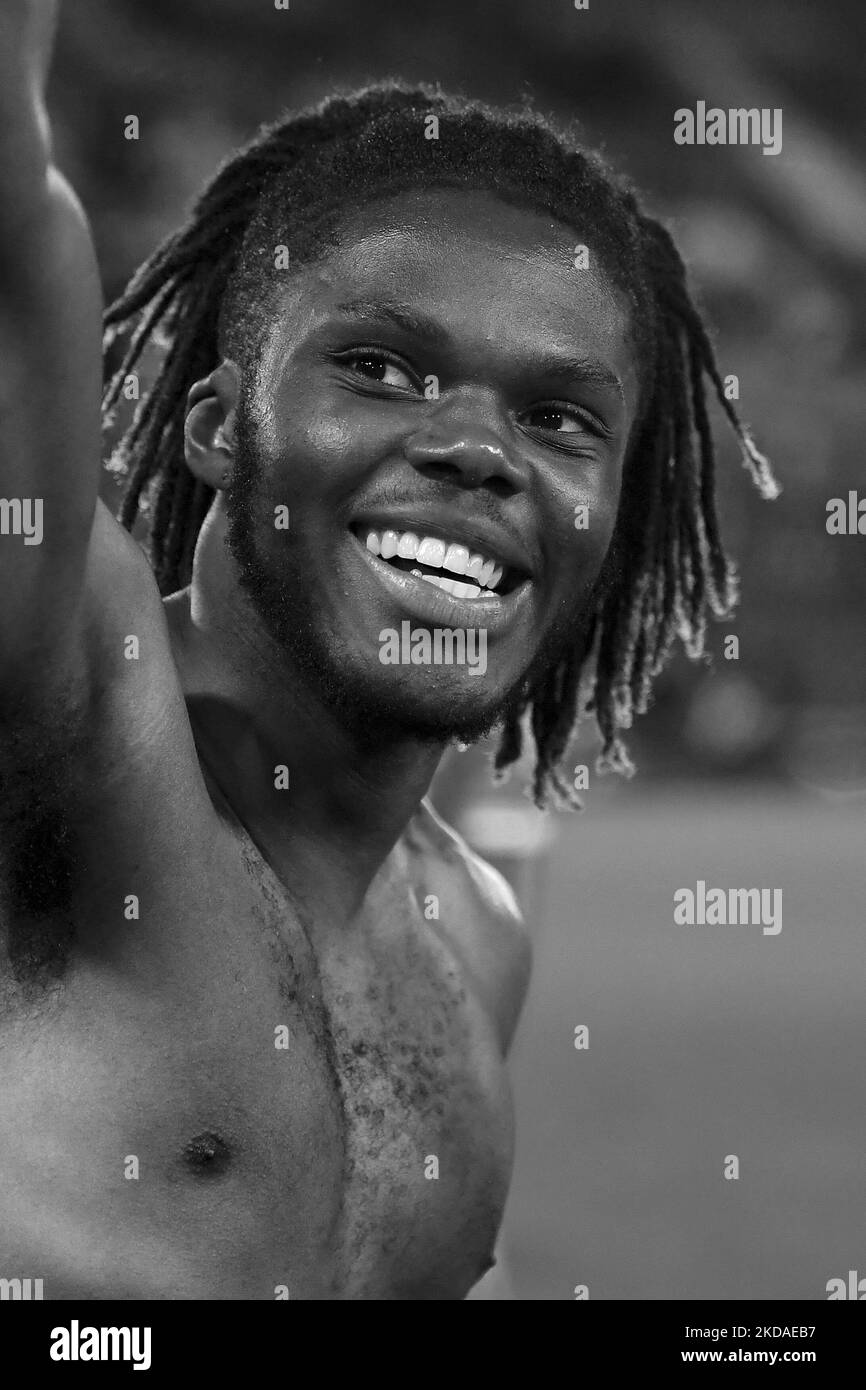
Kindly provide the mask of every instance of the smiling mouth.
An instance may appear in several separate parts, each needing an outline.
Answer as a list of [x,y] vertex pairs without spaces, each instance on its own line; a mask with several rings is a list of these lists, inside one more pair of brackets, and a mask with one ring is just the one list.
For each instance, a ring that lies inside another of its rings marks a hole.
[[374,529],[364,525],[352,525],[351,531],[369,553],[393,568],[423,580],[459,599],[493,600],[500,599],[515,590],[528,576],[458,542],[430,536],[420,536],[416,532]]

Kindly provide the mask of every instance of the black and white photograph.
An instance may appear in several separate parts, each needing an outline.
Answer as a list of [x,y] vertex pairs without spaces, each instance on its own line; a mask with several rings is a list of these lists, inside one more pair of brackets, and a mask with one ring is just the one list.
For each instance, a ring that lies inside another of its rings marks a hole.
[[238,1314],[285,1338],[298,1301],[568,1301],[581,1338],[619,1308],[604,1338],[652,1337],[653,1319],[673,1310],[654,1362],[821,1362],[846,1321],[803,1305],[866,1300],[866,159],[866,11],[854,1],[431,0],[3,0],[0,9],[0,1304],[0,1328],[20,1328],[26,1369],[113,1361],[157,1375],[197,1365],[169,1353],[159,1322],[195,1316],[218,1338],[224,1302],[291,1306]]

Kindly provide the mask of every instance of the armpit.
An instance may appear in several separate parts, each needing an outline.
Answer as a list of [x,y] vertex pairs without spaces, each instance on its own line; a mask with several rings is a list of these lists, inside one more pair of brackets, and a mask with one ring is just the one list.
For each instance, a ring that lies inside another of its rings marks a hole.
[[49,717],[24,717],[22,711],[0,710],[0,919],[4,924],[5,949],[13,978],[20,984],[55,981],[66,967],[72,945],[71,911],[77,875],[76,834],[76,808],[80,808],[84,791],[84,737],[76,711],[60,707]]

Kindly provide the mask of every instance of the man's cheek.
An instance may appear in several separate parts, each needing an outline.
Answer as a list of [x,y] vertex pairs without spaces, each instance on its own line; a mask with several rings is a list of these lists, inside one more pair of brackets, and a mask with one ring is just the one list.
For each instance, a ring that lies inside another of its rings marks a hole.
[[593,457],[586,459],[574,459],[567,471],[562,469],[548,492],[546,508],[547,529],[555,532],[558,544],[569,544],[576,532],[584,543],[584,550],[593,543],[604,550],[615,521],[619,489],[608,459]]
[[589,499],[570,503],[568,512],[561,517],[554,533],[552,555],[557,556],[562,567],[569,577],[569,586],[593,579],[603,563],[615,527],[615,509],[608,500]]
[[356,433],[350,422],[323,405],[306,420],[302,431],[296,437],[295,446],[299,455],[308,459],[325,458],[336,464],[352,456]]
[[366,442],[380,434],[380,422],[368,402],[337,387],[328,379],[323,381],[302,378],[286,383],[274,420],[273,450],[278,455],[291,457],[301,466],[316,461],[338,468],[342,461],[359,459],[364,456]]

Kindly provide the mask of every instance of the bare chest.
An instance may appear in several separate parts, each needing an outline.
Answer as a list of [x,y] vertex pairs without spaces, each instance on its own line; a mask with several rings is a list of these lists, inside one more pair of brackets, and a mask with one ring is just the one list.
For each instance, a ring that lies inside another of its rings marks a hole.
[[282,995],[294,1005],[294,1024],[282,1035],[287,1055],[299,1044],[313,1053],[334,1134],[327,1147],[339,1157],[339,1173],[328,1203],[334,1210],[332,1236],[335,1293],[348,1298],[461,1298],[489,1264],[504,1204],[512,1158],[512,1116],[510,1095],[495,1028],[474,994],[449,936],[422,915],[412,884],[404,882],[372,892],[353,931],[320,935],[305,929],[303,915],[247,841],[241,841],[249,886],[273,960],[290,961],[292,984]]
[[[165,864],[153,892],[142,882],[148,918],[121,959],[74,965],[55,1019],[49,1013],[16,1058],[14,1032],[0,1037],[7,1082],[0,1100],[7,1121],[0,1163],[15,1174],[5,1213],[18,1250],[29,1251],[26,1212],[45,1207],[42,1232],[63,1231],[62,1251],[48,1240],[42,1261],[60,1296],[211,1297],[462,1298],[488,1264],[504,1204],[512,1150],[510,1098],[494,1031],[466,981],[446,937],[411,910],[410,898],[370,903],[371,931],[317,949],[271,875],[240,845],[237,856],[216,855],[205,882]],[[91,917],[106,910],[99,899],[87,904]]]
[[340,1094],[345,1150],[340,1247],[349,1297],[461,1297],[485,1270],[492,1252],[506,1194],[513,1151],[510,1096],[495,1036],[447,948],[436,935],[418,933],[404,920],[400,937],[386,929],[383,942],[360,962],[332,951],[321,967],[334,1069]]

